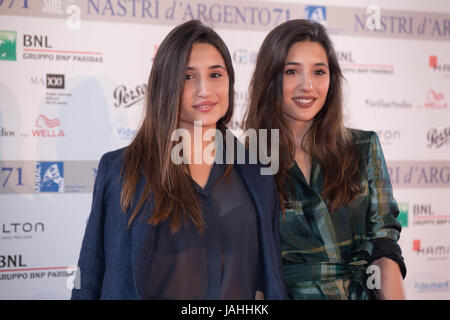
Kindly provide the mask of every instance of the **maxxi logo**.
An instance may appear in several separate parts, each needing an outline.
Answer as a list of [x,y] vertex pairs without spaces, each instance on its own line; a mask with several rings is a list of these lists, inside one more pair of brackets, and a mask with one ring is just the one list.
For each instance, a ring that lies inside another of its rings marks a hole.
[[65,87],[65,78],[63,74],[47,74],[46,77],[46,85],[47,89],[64,89]]

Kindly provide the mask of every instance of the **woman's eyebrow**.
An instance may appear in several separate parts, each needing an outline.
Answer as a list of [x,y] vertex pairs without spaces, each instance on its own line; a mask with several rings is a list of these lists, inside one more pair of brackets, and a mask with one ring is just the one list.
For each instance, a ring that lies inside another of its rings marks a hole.
[[[225,70],[227,69],[224,66],[220,65],[214,65],[209,67],[208,68],[208,69],[212,69],[221,68]],[[187,70],[193,70],[197,69],[197,68],[190,66],[189,67],[188,65]]]
[[[314,66],[324,66],[328,68],[329,67],[328,64],[327,64],[323,62],[317,62],[319,63],[315,63]],[[295,62],[287,62],[286,61],[285,66],[290,65],[301,65],[301,63]]]

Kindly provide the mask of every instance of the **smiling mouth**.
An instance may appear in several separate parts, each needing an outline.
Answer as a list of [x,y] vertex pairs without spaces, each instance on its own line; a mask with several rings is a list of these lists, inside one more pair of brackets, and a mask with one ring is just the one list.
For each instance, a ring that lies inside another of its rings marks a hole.
[[300,98],[292,98],[292,99],[296,105],[297,105],[300,107],[306,108],[310,107],[314,104],[315,98],[311,97],[303,98],[304,97]]
[[217,103],[209,103],[207,104],[197,105],[193,107],[196,109],[196,110],[204,112],[211,111],[209,110],[213,109],[216,104]]

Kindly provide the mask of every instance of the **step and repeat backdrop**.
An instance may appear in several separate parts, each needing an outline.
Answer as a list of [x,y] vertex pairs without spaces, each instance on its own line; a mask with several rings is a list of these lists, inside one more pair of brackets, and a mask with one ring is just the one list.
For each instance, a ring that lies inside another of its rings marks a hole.
[[300,18],[316,20],[325,25],[333,39],[345,78],[346,121],[349,127],[377,131],[382,144],[400,210],[399,219],[403,226],[400,242],[408,269],[404,285],[408,299],[450,299],[450,5],[442,0],[442,7],[431,6],[425,10],[412,0],[395,9],[362,2],[357,6],[338,6],[335,1],[314,1],[188,0],[79,0],[0,0],[0,299],[68,299],[92,199],[92,192],[99,158],[103,153],[128,145],[140,124],[147,81],[155,54],[161,41],[174,26],[191,19],[199,19],[214,27],[229,46],[236,72],[236,110],[231,127],[239,131],[248,98],[248,86],[259,47],[268,31],[286,20]]

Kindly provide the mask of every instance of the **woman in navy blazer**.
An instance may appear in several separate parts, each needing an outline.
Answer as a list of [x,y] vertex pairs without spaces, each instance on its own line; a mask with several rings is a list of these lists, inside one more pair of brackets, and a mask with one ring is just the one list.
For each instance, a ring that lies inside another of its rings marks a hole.
[[[213,145],[217,146],[228,129],[224,126],[232,118],[234,103],[234,73],[228,48],[215,31],[194,20],[185,23],[172,30],[161,44],[155,57],[148,84],[145,115],[141,128],[129,146],[103,155],[100,161],[94,188],[92,207],[80,252],[76,285],[72,292],[72,299],[251,299],[263,297],[267,299],[284,299],[286,295],[282,279],[278,223],[279,201],[273,176],[260,174],[260,165],[240,163],[226,164],[216,160],[231,150],[236,151],[237,138],[231,146],[228,138],[222,151],[203,141],[198,145],[191,137],[196,130],[214,129],[216,133]],[[199,150],[203,156],[208,153],[215,161],[191,161]],[[173,131],[182,134],[181,142],[175,145]],[[177,157],[177,147],[183,147]],[[183,148],[192,145],[193,150]]]

